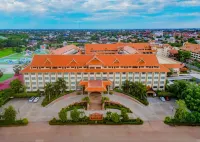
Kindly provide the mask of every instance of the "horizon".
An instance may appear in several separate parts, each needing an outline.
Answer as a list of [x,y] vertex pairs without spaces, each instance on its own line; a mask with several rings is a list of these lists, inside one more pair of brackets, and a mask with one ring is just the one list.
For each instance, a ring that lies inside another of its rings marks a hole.
[[99,1],[93,0],[76,0],[78,1],[70,0],[67,1],[63,0],[48,0],[50,1],[42,0],[0,0],[0,11],[1,13],[0,18],[1,22],[0,25],[1,29],[171,29],[200,28],[200,11],[199,13],[200,5],[200,0],[153,0],[147,1],[143,0],[139,0],[135,2],[131,0],[103,0]]

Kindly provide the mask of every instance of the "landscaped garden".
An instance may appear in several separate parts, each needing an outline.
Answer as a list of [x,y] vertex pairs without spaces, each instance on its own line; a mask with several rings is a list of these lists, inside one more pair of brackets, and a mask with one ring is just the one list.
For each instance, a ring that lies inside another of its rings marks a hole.
[[0,106],[4,105],[7,102],[12,98],[29,98],[35,96],[33,97],[40,96],[40,93],[36,92],[27,92],[26,93],[25,88],[20,80],[16,79],[14,80],[10,83],[10,88],[6,89],[0,91]]
[[[68,113],[69,109],[66,109],[69,107],[61,109],[61,110],[58,115],[59,117],[59,119],[54,118],[51,120],[49,122],[50,125],[79,125],[77,124],[86,125],[91,124],[95,125],[96,124],[113,125],[119,125],[126,124],[139,125],[143,124],[143,120],[142,120],[139,118],[134,119],[130,119],[127,113],[126,109],[121,109],[121,113],[120,115],[116,113],[111,112],[107,112],[106,117],[102,117],[104,116],[100,114],[98,114],[98,118],[92,118],[91,115],[89,117],[85,115],[84,111],[79,111],[75,106],[72,111],[70,108],[70,113]],[[67,115],[70,114],[70,116]]]
[[174,117],[166,117],[164,121],[166,124],[173,125],[192,125],[192,126],[196,125],[200,125],[200,86],[193,82],[189,82],[185,81],[181,80],[183,81],[175,81],[174,84],[171,85],[167,87],[167,91],[173,94],[178,99],[177,102],[176,101],[178,108],[177,106],[176,111]]
[[132,113],[132,111],[128,108],[121,104],[117,102],[111,101],[110,100],[108,97],[102,97],[102,105],[103,105],[105,109],[116,109],[120,110],[124,109],[128,112],[126,113]]
[[46,106],[47,105],[53,101],[65,95],[74,92],[72,91],[66,91],[67,87],[66,86],[66,82],[63,78],[59,78],[55,83],[46,83],[45,88],[44,86],[44,91],[45,97],[42,103],[42,106]]
[[149,103],[147,99],[147,95],[146,94],[147,90],[146,86],[139,82],[132,82],[127,80],[123,83],[122,88],[122,89],[115,88],[114,91],[125,94],[133,98],[134,98],[145,105],[148,105]]
[[4,113],[3,115],[0,115],[0,127],[13,126],[24,126],[28,124],[28,119],[25,118],[18,120],[16,118],[17,113],[15,109],[11,106],[7,107],[9,108],[5,108]]

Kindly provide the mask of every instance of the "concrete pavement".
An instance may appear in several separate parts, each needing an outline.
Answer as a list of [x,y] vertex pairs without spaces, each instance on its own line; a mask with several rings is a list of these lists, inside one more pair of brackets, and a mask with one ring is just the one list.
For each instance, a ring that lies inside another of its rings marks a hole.
[[0,128],[0,142],[200,142],[200,127],[173,127],[166,125],[160,121],[152,121],[150,122],[146,122],[142,125],[136,126],[138,125],[121,125],[117,126],[107,125],[82,125],[60,126],[51,126],[44,122],[35,123],[31,123],[27,126],[21,127],[8,127]]

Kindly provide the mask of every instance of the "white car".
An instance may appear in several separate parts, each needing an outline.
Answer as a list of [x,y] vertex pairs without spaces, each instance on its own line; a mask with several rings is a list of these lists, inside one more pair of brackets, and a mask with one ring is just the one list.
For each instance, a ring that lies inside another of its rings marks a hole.
[[35,98],[36,97],[32,97],[27,101],[32,102],[33,102],[33,101]]
[[39,99],[39,97],[37,97],[32,101],[35,103],[37,103]]
[[166,101],[164,97],[160,97],[160,100],[164,102]]

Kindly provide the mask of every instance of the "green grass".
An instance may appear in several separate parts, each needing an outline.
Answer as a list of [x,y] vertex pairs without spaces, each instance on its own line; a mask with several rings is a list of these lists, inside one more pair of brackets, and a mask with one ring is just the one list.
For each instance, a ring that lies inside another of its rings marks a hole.
[[0,51],[0,58],[13,54],[15,52],[11,49],[13,48],[5,48],[1,50]]
[[4,75],[0,78],[0,82],[2,82],[8,79],[13,77],[14,74],[2,74]]

